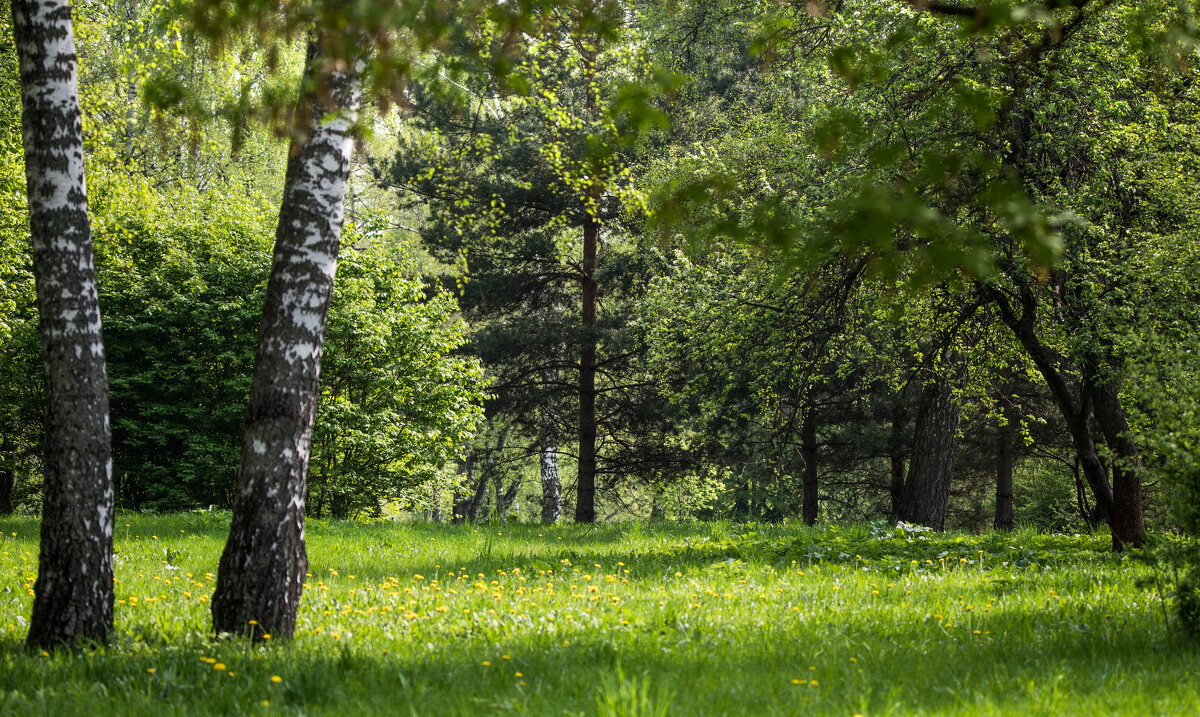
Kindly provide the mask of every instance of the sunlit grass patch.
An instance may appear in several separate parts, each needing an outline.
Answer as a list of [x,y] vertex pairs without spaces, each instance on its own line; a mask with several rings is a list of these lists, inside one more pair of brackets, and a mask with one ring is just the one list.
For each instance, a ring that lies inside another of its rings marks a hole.
[[294,644],[226,642],[209,635],[208,609],[227,523],[218,515],[122,517],[116,534],[117,635],[111,646],[44,656],[22,648],[36,567],[37,525],[29,520],[0,521],[0,661],[0,712],[43,712],[69,705],[88,713],[173,714],[263,712],[464,714],[496,709],[548,714],[837,714],[1181,713],[1197,709],[1198,652],[1173,633],[1156,592],[1134,585],[1145,566],[1107,551],[1106,536],[930,535],[878,526],[830,527],[649,524],[578,526],[309,523],[310,569]]

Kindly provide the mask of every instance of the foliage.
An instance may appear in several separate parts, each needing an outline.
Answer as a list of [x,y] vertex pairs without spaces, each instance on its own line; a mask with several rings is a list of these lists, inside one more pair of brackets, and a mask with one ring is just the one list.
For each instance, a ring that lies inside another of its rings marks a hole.
[[796,525],[670,524],[456,527],[416,524],[309,521],[310,569],[296,642],[287,647],[213,639],[207,628],[207,600],[229,516],[206,512],[167,516],[117,516],[117,631],[112,646],[43,656],[20,646],[39,526],[28,518],[0,519],[0,703],[6,711],[33,712],[69,705],[90,713],[150,714],[235,714],[263,710],[311,714],[403,711],[476,714],[482,701],[533,714],[651,708],[672,714],[753,713],[872,714],[901,709],[906,712],[973,715],[1033,712],[1072,714],[1184,713],[1194,708],[1195,649],[1164,622],[1157,596],[1134,583],[1149,570],[1135,560],[1108,552],[1103,538],[1036,534],[943,535],[866,526],[808,529]]

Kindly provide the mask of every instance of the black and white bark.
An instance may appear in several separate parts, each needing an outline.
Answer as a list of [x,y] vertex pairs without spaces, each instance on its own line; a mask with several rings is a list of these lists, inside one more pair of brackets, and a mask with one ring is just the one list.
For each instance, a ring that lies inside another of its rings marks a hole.
[[561,483],[558,468],[558,449],[553,440],[546,440],[540,450],[540,474],[542,491],[541,512],[542,523],[551,524],[557,523],[561,516]]
[[943,371],[926,383],[922,391],[912,439],[912,455],[902,503],[902,520],[944,531],[950,489],[957,449],[957,436],[961,411],[954,401],[953,386],[949,377]]
[[296,116],[307,120],[304,134],[292,140],[271,270],[259,336],[230,535],[220,560],[216,592],[211,605],[215,632],[248,635],[257,639],[265,632],[280,640],[292,638],[307,565],[304,516],[312,425],[319,394],[319,374],[330,299],[337,262],[353,142],[353,131],[362,95],[358,66],[325,58],[319,40],[309,40],[303,89]]
[[[541,519],[544,524],[556,524],[561,516],[561,482],[558,469],[558,455],[557,422],[549,408],[543,410],[541,445],[539,454],[540,481],[542,490],[541,507]],[[548,369],[543,372],[543,377],[547,386],[554,385],[558,380],[557,370]]]
[[83,640],[105,641],[113,624],[113,489],[111,476],[108,392],[84,174],[82,130],[77,84],[77,64],[70,5],[66,0],[14,0],[12,7],[21,78],[22,122],[33,263],[43,352],[45,391],[45,442],[44,497],[38,574],[28,643],[42,648],[73,644]]

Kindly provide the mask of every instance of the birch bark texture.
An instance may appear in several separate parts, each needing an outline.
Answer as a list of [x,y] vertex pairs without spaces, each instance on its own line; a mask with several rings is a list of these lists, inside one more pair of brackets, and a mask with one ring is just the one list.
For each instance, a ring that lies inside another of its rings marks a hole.
[[290,639],[294,634],[297,611],[307,568],[304,516],[312,426],[319,395],[319,374],[329,306],[337,263],[353,142],[353,131],[362,97],[359,68],[325,55],[319,38],[308,42],[304,87],[295,115],[306,132],[292,141],[255,362],[230,535],[220,560],[212,610],[214,631],[260,638],[267,632],[274,639]]
[[39,562],[28,644],[47,648],[75,644],[83,640],[105,642],[113,625],[113,490],[111,476],[108,394],[95,270],[87,205],[76,57],[70,6],[66,0],[14,1],[12,7],[21,78],[22,128],[30,219],[32,259],[42,342],[45,390],[45,442],[44,497]]

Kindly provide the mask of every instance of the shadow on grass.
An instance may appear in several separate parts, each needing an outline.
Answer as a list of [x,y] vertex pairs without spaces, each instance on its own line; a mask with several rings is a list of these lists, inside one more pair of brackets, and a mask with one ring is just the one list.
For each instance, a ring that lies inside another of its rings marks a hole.
[[[365,646],[316,640],[257,653],[241,643],[200,642],[147,649],[121,645],[92,658],[82,654],[40,658],[13,641],[0,641],[0,712],[68,714],[72,705],[96,713],[151,714],[247,714],[267,700],[271,706],[311,714],[474,714],[482,710],[509,710],[540,714],[594,714],[603,701],[668,702],[670,714],[847,714],[987,712],[1002,714],[1049,713],[1178,714],[1198,703],[1192,685],[1199,654],[1194,644],[1131,623],[1071,624],[1067,617],[1048,610],[1034,615],[989,615],[974,626],[991,634],[983,638],[966,629],[942,632],[925,624],[883,624],[862,616],[840,623],[715,626],[684,630],[657,625],[535,634],[500,644],[481,639],[446,639],[420,644],[402,640]],[[220,659],[223,671],[199,658]],[[649,688],[628,690],[631,681]]]

